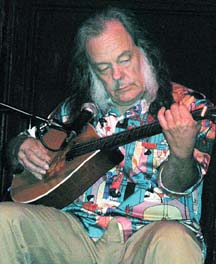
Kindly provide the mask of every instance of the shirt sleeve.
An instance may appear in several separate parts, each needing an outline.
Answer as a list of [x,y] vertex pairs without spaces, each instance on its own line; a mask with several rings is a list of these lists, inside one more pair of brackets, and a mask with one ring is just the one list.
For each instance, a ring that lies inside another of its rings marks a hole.
[[[193,156],[196,162],[197,168],[200,176],[197,182],[191,187],[184,192],[175,192],[166,188],[161,180],[161,176],[163,168],[160,171],[158,176],[159,182],[160,187],[165,191],[171,194],[176,195],[185,195],[189,194],[195,190],[203,180],[204,177],[207,173],[211,158],[216,136],[216,125],[211,118],[205,118],[201,120],[201,116],[199,121],[201,126],[199,133],[197,134],[195,146]],[[192,113],[197,110],[201,111],[204,107],[208,109],[212,109],[215,105],[209,100],[203,94],[198,92],[175,83],[174,84],[173,94],[176,102],[183,102],[189,109]]]

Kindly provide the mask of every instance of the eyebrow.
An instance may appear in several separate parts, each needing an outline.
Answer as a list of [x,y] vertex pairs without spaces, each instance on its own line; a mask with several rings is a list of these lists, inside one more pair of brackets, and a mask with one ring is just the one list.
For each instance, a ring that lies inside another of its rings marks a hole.
[[118,61],[121,57],[131,55],[134,53],[130,50],[127,50],[125,51],[118,56],[117,59]]

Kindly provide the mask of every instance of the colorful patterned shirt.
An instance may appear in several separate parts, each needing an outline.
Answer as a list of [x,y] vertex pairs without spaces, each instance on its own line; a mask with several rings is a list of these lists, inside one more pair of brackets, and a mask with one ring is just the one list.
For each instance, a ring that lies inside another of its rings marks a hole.
[[[202,236],[199,225],[201,214],[202,178],[206,173],[210,161],[210,157],[215,137],[215,124],[209,120],[201,120],[202,125],[197,137],[194,152],[194,157],[200,172],[200,179],[198,183],[193,186],[177,199],[174,196],[165,194],[158,185],[158,177],[160,165],[169,158],[170,153],[168,144],[163,133],[141,138],[131,143],[121,146],[120,149],[124,155],[124,159],[121,163],[110,170],[89,188],[76,200],[62,210],[72,213],[79,217],[91,238],[96,239],[100,238],[104,232],[111,219],[115,217],[119,224],[123,237],[125,241],[135,232],[147,224],[164,219],[169,220],[175,220],[186,225],[195,232],[197,236],[202,240]],[[152,123],[154,119],[145,109],[144,101],[140,100],[137,104],[122,115],[121,116],[116,108],[110,108],[106,115],[98,116],[98,121],[95,125],[95,129],[100,136],[104,137]],[[201,95],[192,90],[175,83],[173,83],[173,97],[175,102],[182,102],[192,111],[203,107],[204,106],[213,106],[205,97],[201,96],[196,97],[195,95]],[[60,108],[58,113],[63,121],[67,120],[70,110],[66,101]],[[91,177],[91,171],[89,171],[89,177]]]

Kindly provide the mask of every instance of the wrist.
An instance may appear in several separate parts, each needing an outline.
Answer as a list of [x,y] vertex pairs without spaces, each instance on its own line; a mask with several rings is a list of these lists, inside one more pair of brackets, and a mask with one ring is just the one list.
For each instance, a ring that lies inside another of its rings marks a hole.
[[159,187],[161,187],[165,192],[166,193],[172,194],[181,195],[185,194],[185,191],[192,186],[198,181],[199,177],[199,172],[197,168],[197,163],[192,156],[185,158],[179,158],[172,154],[171,153],[168,159],[168,160],[163,163],[160,168],[158,177],[158,181]]
[[196,172],[198,176],[196,182],[190,186],[189,186],[183,190],[173,189],[168,186],[167,183],[164,183],[163,174],[164,169],[165,165],[166,164],[162,164],[160,170],[159,169],[158,180],[158,185],[163,191],[165,193],[168,195],[174,196],[175,197],[184,196],[190,194],[193,190],[197,188],[197,186],[201,183],[203,179],[201,169],[199,165],[200,164],[196,164]]
[[26,139],[30,137],[30,136],[25,134],[21,134],[16,137],[12,138],[8,145],[7,152],[7,158],[9,162],[10,166],[11,166],[13,171],[17,168],[20,163],[19,164],[18,155],[19,149],[22,144]]

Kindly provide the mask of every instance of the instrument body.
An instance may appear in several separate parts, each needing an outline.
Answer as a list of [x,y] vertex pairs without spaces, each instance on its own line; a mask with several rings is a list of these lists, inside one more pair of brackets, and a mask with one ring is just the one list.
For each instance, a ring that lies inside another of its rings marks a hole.
[[[52,160],[50,168],[45,176],[42,180],[38,180],[35,176],[26,170],[16,175],[13,180],[11,188],[11,197],[13,201],[24,203],[31,203],[42,204],[59,208],[63,208],[81,195],[84,191],[98,180],[105,173],[123,160],[123,155],[118,148],[120,146],[142,138],[151,136],[163,132],[157,120],[152,123],[129,130],[124,131],[104,138],[100,138],[93,127],[89,124],[81,134],[69,141],[63,149],[61,147],[64,143],[68,135],[63,131],[52,129],[44,135],[43,140],[45,144],[51,146],[51,149],[61,149],[58,151],[49,151]],[[196,120],[208,119],[214,122],[216,119],[215,108],[211,107],[206,107],[192,112],[193,118]]]
[[[123,156],[118,149],[112,150],[98,150],[78,156],[73,159],[68,161],[65,157],[66,153],[75,145],[80,143],[84,143],[99,138],[92,126],[88,125],[86,130],[69,143],[65,148],[66,149],[57,152],[49,151],[52,161],[49,169],[41,181],[28,171],[24,169],[20,174],[16,174],[12,182],[11,193],[12,200],[16,202],[41,204],[58,208],[63,208],[78,197],[90,186],[110,169],[123,160]],[[46,143],[48,145],[55,149],[59,148],[64,141],[67,135],[65,132],[53,129],[45,134],[43,139]]]

